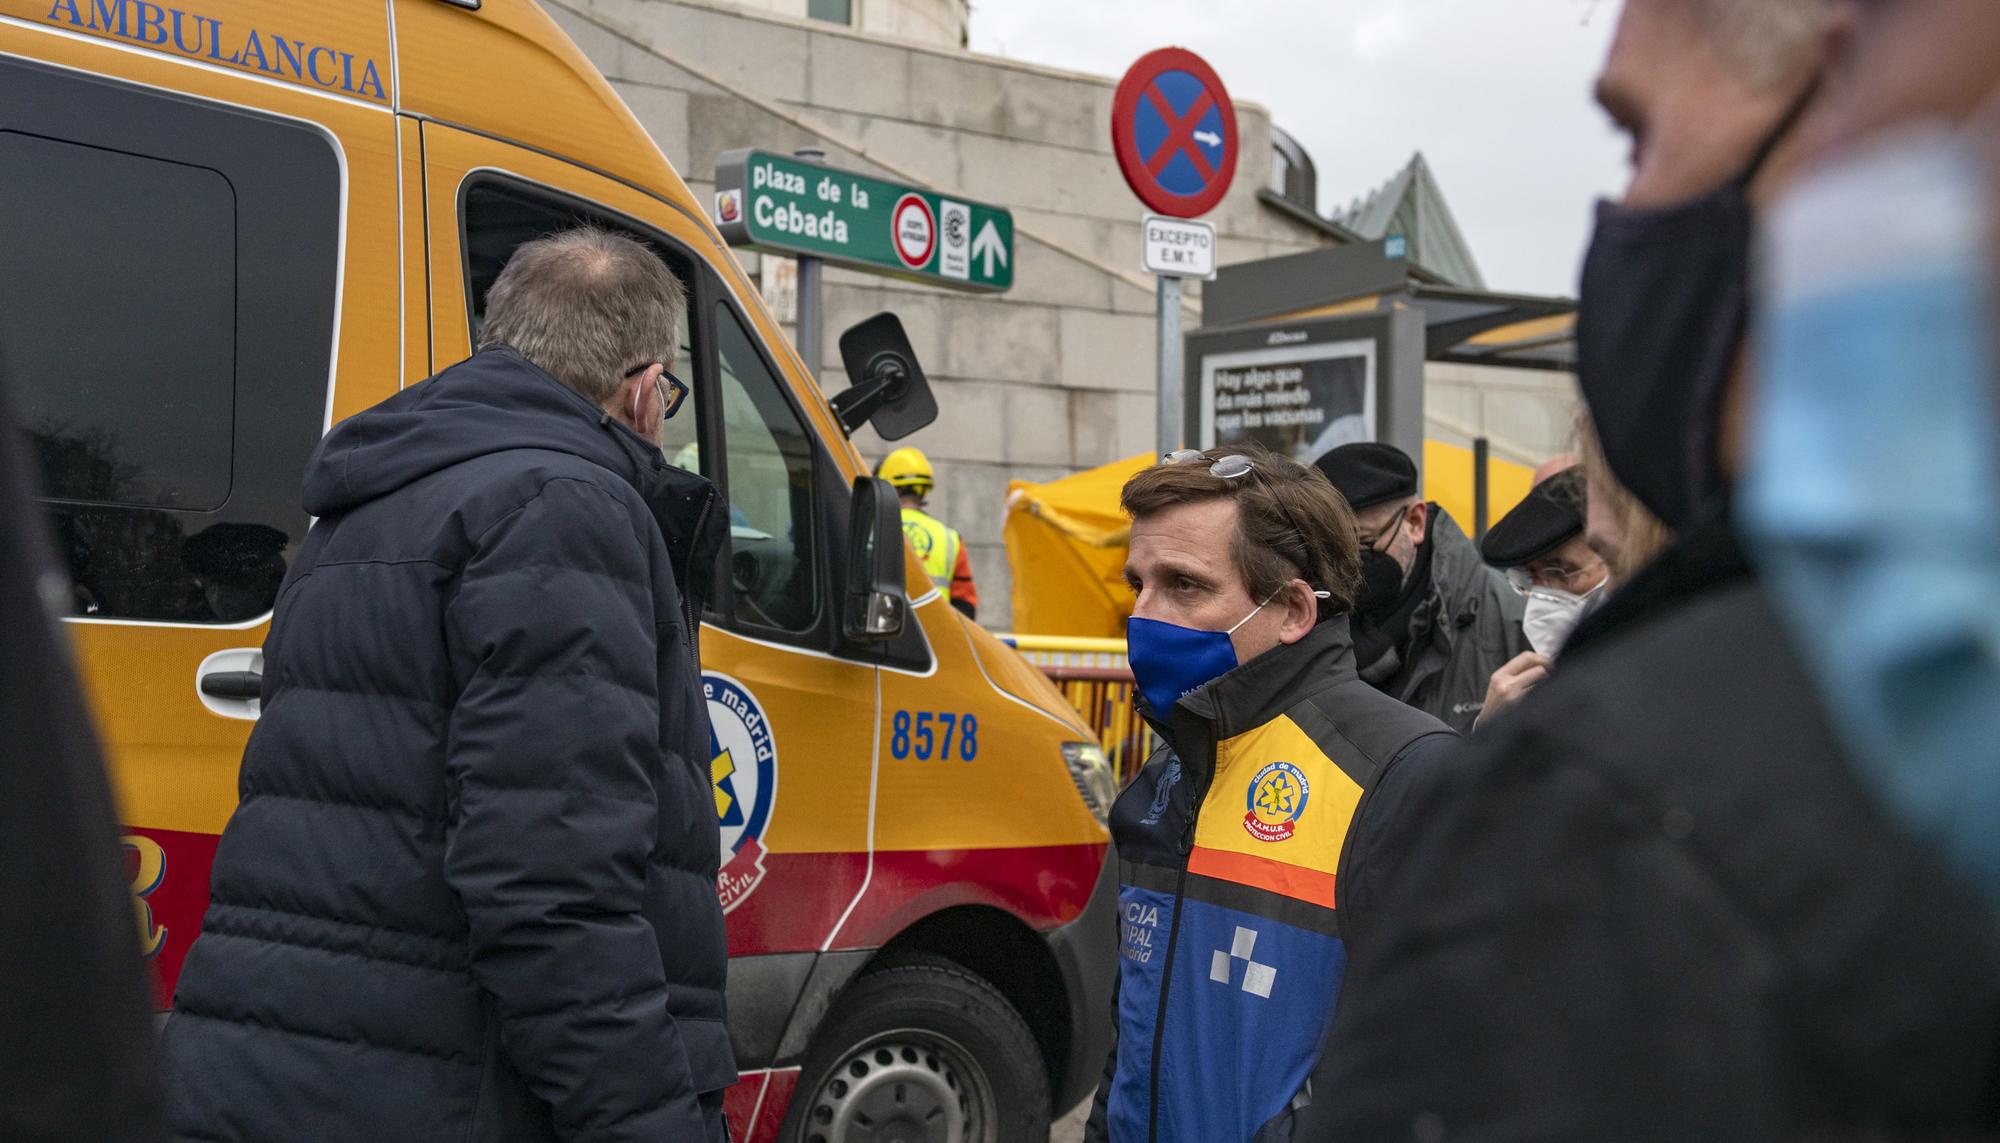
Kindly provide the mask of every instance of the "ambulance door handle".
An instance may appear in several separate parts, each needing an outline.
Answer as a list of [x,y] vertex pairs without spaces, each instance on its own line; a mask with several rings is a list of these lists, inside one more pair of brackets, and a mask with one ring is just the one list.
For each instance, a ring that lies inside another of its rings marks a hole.
[[202,694],[219,699],[253,700],[261,697],[261,673],[254,671],[220,671],[203,676],[200,681]]
[[197,670],[196,696],[206,709],[224,717],[253,721],[260,715],[263,658],[261,648],[236,648],[213,653],[203,660]]

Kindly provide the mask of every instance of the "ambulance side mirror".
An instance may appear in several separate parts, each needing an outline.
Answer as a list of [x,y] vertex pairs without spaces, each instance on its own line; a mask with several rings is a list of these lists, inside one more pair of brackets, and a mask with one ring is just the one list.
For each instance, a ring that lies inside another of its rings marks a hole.
[[855,478],[850,512],[846,588],[842,617],[844,638],[855,643],[879,643],[896,638],[903,630],[909,607],[905,575],[905,555],[899,499],[893,486],[869,475]]
[[934,422],[939,408],[898,317],[886,311],[851,327],[840,337],[839,348],[852,387],[831,398],[831,406],[843,429],[849,436],[863,424],[871,424],[883,440],[899,440]]

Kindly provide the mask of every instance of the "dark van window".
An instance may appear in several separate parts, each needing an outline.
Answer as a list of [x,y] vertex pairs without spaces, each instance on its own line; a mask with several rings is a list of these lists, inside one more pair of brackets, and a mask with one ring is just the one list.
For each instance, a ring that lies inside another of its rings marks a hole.
[[39,459],[42,489],[73,582],[76,613],[104,618],[234,624],[267,613],[307,521],[299,502],[300,475],[326,414],[338,240],[339,164],[326,139],[311,129],[12,61],[0,61],[0,88],[12,93],[0,122],[0,374]]
[[740,320],[725,303],[714,309],[728,491],[731,507],[731,576],[739,620],[788,631],[811,630],[818,616],[818,580],[813,438]]
[[227,501],[231,479],[235,318],[235,195],[224,177],[212,170],[0,130],[0,179],[10,220],[34,221],[32,233],[14,234],[0,251],[0,281],[34,287],[7,291],[5,342],[11,369],[43,380],[22,396],[20,415],[40,448],[44,492],[52,498],[129,506],[213,510]]

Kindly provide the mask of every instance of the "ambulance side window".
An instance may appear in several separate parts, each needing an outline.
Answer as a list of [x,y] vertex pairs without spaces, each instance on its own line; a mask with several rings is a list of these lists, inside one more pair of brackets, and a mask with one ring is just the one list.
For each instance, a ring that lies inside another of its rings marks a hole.
[[738,622],[793,632],[810,631],[819,616],[819,600],[813,438],[742,322],[727,304],[718,303],[714,309],[727,489],[731,511],[730,573]]
[[[462,197],[463,244],[470,334],[475,346],[484,320],[486,296],[516,248],[526,242],[584,224],[597,225],[637,239],[666,264],[686,289],[691,310],[695,284],[692,262],[663,240],[626,219],[538,188],[495,177],[478,178],[467,186]],[[668,461],[690,471],[702,471],[697,438],[701,386],[691,384],[691,392],[676,415],[666,425],[663,448]],[[688,309],[684,309],[676,341],[679,348],[675,361],[667,364],[676,376],[691,383],[695,375]]]
[[309,521],[300,505],[300,476],[326,418],[334,325],[340,186],[339,160],[325,136],[308,127],[0,59],[0,91],[7,91],[7,129],[0,130],[0,373],[39,462],[41,490],[72,585],[72,612],[94,618],[208,624],[241,624],[267,613]]

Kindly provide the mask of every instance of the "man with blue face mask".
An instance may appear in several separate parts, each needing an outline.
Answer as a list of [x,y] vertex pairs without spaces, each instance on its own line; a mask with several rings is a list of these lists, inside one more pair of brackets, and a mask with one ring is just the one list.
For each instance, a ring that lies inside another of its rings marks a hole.
[[1358,677],[1346,613],[1359,578],[1356,527],[1343,501],[1320,473],[1258,448],[1235,447],[1173,454],[1128,482],[1121,503],[1134,520],[1126,573],[1137,598],[1128,631],[1129,655],[1144,713],[1164,744],[1116,803],[1110,820],[1120,862],[1122,933],[1116,1039],[1086,1138],[1113,1143],[1236,1143],[1288,1139],[1298,1110],[1341,1093],[1313,1089],[1307,1078],[1322,1049],[1350,947],[1364,942],[1384,906],[1376,888],[1414,834],[1415,807],[1436,780],[1457,737],[1441,723],[1376,691]]
[[[1770,319],[1748,292],[1754,236],[1828,123],[1848,8],[1827,0],[1627,0],[1598,94],[1635,143],[1633,180],[1622,201],[1602,206],[1578,301],[1579,378],[1608,467],[1678,538],[1581,623],[1563,649],[1562,669],[1460,751],[1449,790],[1427,809],[1425,843],[1387,887],[1389,927],[1357,953],[1320,1080],[1351,1096],[1309,1110],[1302,1134],[1328,1140],[1736,1141],[1992,1137],[2000,1071],[2000,948],[1979,899],[1954,882],[1858,778],[1771,589],[1745,554],[1730,512],[1730,480],[1747,462],[1741,411],[1759,379],[1743,368],[1745,332]],[[1915,225],[1933,215],[1876,198],[1841,216],[1856,236],[1878,237],[1885,211]],[[1926,513],[1918,484],[1896,485],[1911,512]],[[1882,395],[1859,412],[1887,424]],[[1833,628],[1852,616],[1835,611],[1810,620]],[[1910,602],[1887,594],[1864,601],[1872,609]]]

